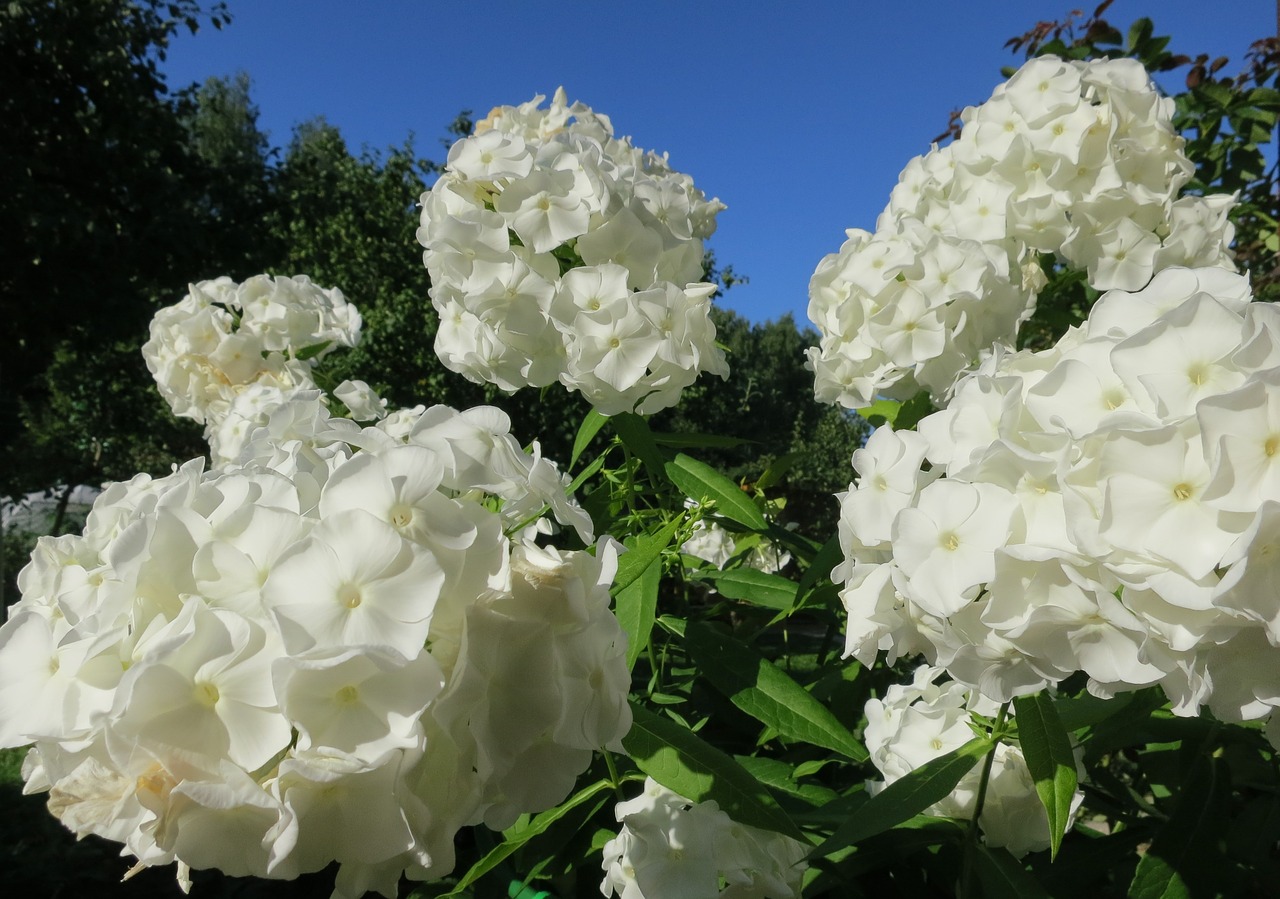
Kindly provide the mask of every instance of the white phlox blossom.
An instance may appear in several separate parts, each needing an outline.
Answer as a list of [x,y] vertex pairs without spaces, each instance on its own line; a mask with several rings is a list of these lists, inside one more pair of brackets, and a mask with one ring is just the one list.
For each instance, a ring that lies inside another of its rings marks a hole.
[[[864,708],[867,724],[864,737],[872,762],[885,780],[868,784],[868,792],[876,793],[931,760],[966,744],[975,736],[971,724],[974,715],[993,717],[997,711],[997,704],[957,682],[936,683],[943,669],[922,665],[915,670],[911,685],[890,685],[883,698],[869,700]],[[1002,742],[996,749],[982,809],[978,822],[987,846],[1002,847],[1017,857],[1050,847],[1049,823],[1020,747]],[[962,778],[950,795],[926,810],[926,814],[965,819],[973,819],[982,767],[980,763]],[[1072,815],[1084,798],[1079,789],[1073,797]]]
[[1194,170],[1171,123],[1173,101],[1160,95],[1139,64],[1132,60],[1065,61],[1048,56],[1030,60],[982,105],[964,110],[962,134],[951,144],[909,162],[873,232],[853,229],[839,252],[821,260],[810,283],[809,317],[820,330],[821,343],[808,351],[817,399],[858,409],[880,395],[905,400],[922,388],[944,398],[957,377],[995,344],[1013,344],[1020,324],[1033,314],[1037,295],[1046,282],[1042,267],[1055,261],[1086,272],[1089,285],[1099,290],[1142,288],[1156,272],[1173,266],[1234,268],[1228,247],[1235,231],[1226,216],[1236,199],[1231,196],[1178,196]]
[[617,805],[615,813],[623,828],[604,846],[602,895],[622,899],[799,899],[809,846],[784,835],[735,822],[713,801],[693,803],[647,777],[642,795]]
[[709,315],[713,285],[701,283],[703,247],[724,204],[706,198],[687,175],[672,170],[665,157],[633,146],[629,138],[615,138],[609,119],[580,103],[568,104],[562,88],[543,109],[543,95],[518,107],[497,107],[476,126],[475,133],[452,146],[444,173],[423,197],[419,239],[432,283],[431,300],[441,319],[434,348],[447,367],[478,383],[490,382],[507,391],[559,383],[584,395],[604,415],[635,410],[648,414],[673,405],[702,372],[726,376],[728,369]]
[[[768,573],[780,572],[791,560],[791,554],[779,545],[758,535],[748,535],[738,541],[730,531],[723,527],[715,515],[698,519],[689,537],[679,548],[684,554],[709,563],[718,569],[724,570],[734,558],[740,556],[740,566]],[[699,505],[693,499],[686,499],[685,508],[695,508]],[[786,527],[793,530],[797,525],[790,523]]]
[[[337,288],[322,289],[305,276],[277,277],[257,275],[240,284],[224,277],[191,285],[186,298],[155,313],[142,353],[161,393],[175,414],[203,423],[215,463],[234,461],[252,430],[295,393],[315,388],[311,370],[327,354],[337,348],[355,346],[360,338],[362,317]],[[361,394],[366,404],[377,405],[376,397]],[[343,386],[354,400],[359,391]]]
[[964,685],[998,701],[1033,692],[1083,670],[1097,695],[1160,684],[1183,716],[1207,707],[1223,721],[1266,718],[1280,702],[1280,606],[1274,589],[1280,498],[1280,313],[1273,304],[1251,303],[1246,278],[1217,269],[1171,268],[1139,292],[1110,291],[1098,301],[1089,320],[1048,350],[996,353],[957,385],[950,405],[919,422],[917,433],[880,428],[853,458],[859,478],[842,497],[841,541],[846,561],[834,571],[848,614],[846,653],[868,664],[883,650],[893,657],[920,652]]
[[213,866],[230,874],[287,879],[340,862],[335,896],[395,895],[401,876],[436,879],[452,870],[454,834],[466,824],[485,821],[499,828],[562,801],[599,747],[619,748],[630,723],[625,638],[608,600],[619,548],[607,538],[590,551],[552,550],[534,541],[567,526],[590,544],[592,521],[567,492],[567,477],[539,453],[522,451],[500,410],[406,409],[366,427],[330,417],[318,391],[301,391],[281,403],[244,437],[239,461],[208,470],[199,458],[156,480],[143,475],[103,490],[81,535],[42,539],[18,581],[23,594],[0,631],[0,747],[32,746],[23,769],[28,791],[48,791],[50,810],[78,835],[93,833],[118,842],[144,866],[178,862],[180,873]]

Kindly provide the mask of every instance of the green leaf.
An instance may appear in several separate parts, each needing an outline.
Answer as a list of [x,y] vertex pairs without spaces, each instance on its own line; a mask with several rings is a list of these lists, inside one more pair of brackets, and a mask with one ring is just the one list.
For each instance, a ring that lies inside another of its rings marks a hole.
[[628,450],[641,460],[654,478],[659,477],[664,471],[665,460],[645,419],[633,413],[621,413],[611,418],[613,428]]
[[581,455],[594,437],[609,419],[593,408],[584,418],[576,436],[572,451],[569,465],[570,469],[574,467]]
[[1052,700],[1043,691],[1031,696],[1015,697],[1014,704],[1019,741],[1037,792],[1048,815],[1052,859],[1056,858],[1070,821],[1072,805],[1077,785],[1077,773],[1070,738],[1059,719]]
[[662,571],[661,559],[656,557],[631,584],[615,593],[615,615],[628,636],[627,663],[629,669],[633,668],[639,655],[647,644],[655,619],[658,594]]
[[1033,874],[1026,870],[1022,863],[1004,849],[992,849],[977,843],[970,843],[967,851],[973,852],[974,868],[982,885],[982,893],[985,899],[1049,899],[1050,895]]
[[815,851],[815,855],[824,856],[889,829],[921,813],[950,794],[955,787],[993,747],[993,741],[983,737],[976,737],[964,745],[944,755],[931,760],[892,784],[866,802]]
[[310,345],[299,350],[294,353],[294,358],[300,361],[304,361],[309,360],[317,356],[325,350],[332,342],[332,340],[327,340],[319,343]]
[[1140,18],[1131,25],[1128,36],[1128,50],[1133,51],[1140,50],[1141,46],[1150,38],[1153,32],[1153,22],[1148,18]]
[[717,590],[726,598],[744,601],[776,610],[789,610],[794,606],[798,585],[784,577],[748,568],[709,572],[699,579],[713,582]]
[[[460,896],[462,892],[533,838],[544,832],[557,821],[604,790],[612,787],[609,780],[600,780],[586,787],[564,802],[537,815],[525,827],[508,832],[507,838],[472,866],[453,889],[444,896]],[[604,803],[605,796],[586,817],[590,818]]]
[[686,630],[686,644],[690,654],[710,681],[740,709],[784,736],[837,752],[857,762],[863,762],[869,759],[867,751],[838,719],[828,709],[788,675],[744,643],[704,623],[690,621]]
[[628,753],[643,772],[661,784],[694,802],[715,800],[724,811],[740,823],[775,831],[803,841],[804,835],[780,806],[768,790],[731,757],[707,743],[686,728],[651,712],[643,706],[632,701],[633,725],[623,742]]
[[768,522],[759,509],[734,482],[708,465],[684,454],[678,454],[674,461],[667,463],[665,467],[667,475],[674,484],[689,497],[700,502],[715,500],[717,512],[727,518],[749,528],[764,531],[768,529]]
[[854,411],[874,426],[887,424],[898,430],[907,430],[915,427],[919,420],[934,411],[929,395],[922,390],[905,402],[885,399],[879,400],[867,407]]
[[722,448],[729,449],[756,442],[748,439],[715,434],[708,434],[697,432],[686,432],[682,433],[652,433],[654,443],[660,446],[706,448]]
[[671,543],[682,522],[683,518],[679,516],[666,524],[656,533],[627,538],[623,541],[628,551],[619,556],[618,567],[611,591],[615,597],[639,578],[660,556]]
[[1178,872],[1163,859],[1158,856],[1144,855],[1138,865],[1128,893],[1129,899],[1190,899],[1191,894]]
[[602,454],[593,459],[574,479],[570,485],[567,492],[571,494],[577,491],[578,488],[603,467],[607,455]]
[[800,453],[787,453],[774,460],[756,481],[756,487],[761,490],[765,490],[779,483],[785,474],[800,458]]
[[1053,700],[1055,711],[1066,731],[1071,732],[1087,727],[1092,727],[1124,711],[1131,704],[1134,694],[1128,693],[1105,699],[1086,694],[1074,697],[1058,697]]
[[1218,841],[1226,835],[1231,797],[1231,786],[1222,760],[1200,756],[1182,778],[1182,792],[1174,813],[1156,835],[1138,865],[1128,893],[1130,899],[1182,899],[1190,896],[1213,895],[1222,881],[1220,874],[1231,866],[1219,849]]
[[838,798],[838,794],[829,788],[818,784],[801,784],[796,780],[800,773],[798,767],[794,769],[787,763],[777,759],[758,756],[735,756],[736,760],[756,779],[774,791],[794,797],[815,807],[822,807]]
[[854,410],[856,414],[876,426],[884,424],[893,425],[903,404],[897,400],[881,399],[866,407]]
[[901,406],[893,426],[898,430],[914,429],[920,420],[935,411],[933,404],[927,391],[922,390]]
[[801,578],[797,592],[802,595],[818,582],[829,578],[832,570],[843,560],[844,555],[839,540],[839,534],[831,537],[819,550],[813,557]]

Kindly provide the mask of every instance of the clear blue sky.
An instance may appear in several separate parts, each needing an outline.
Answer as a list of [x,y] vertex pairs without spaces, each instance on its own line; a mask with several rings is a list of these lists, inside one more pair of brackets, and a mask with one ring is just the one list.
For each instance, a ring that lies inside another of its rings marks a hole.
[[[1041,20],[1062,18],[1079,0],[847,0],[840,2],[737,0],[543,0],[536,2],[501,0],[228,0],[232,25],[176,40],[165,67],[172,87],[245,70],[272,145],[284,146],[295,124],[320,115],[340,127],[352,148],[400,145],[412,131],[421,155],[442,161],[444,129],[463,108],[482,115],[495,105],[519,103],[564,84],[568,94],[611,116],[616,130],[644,148],[669,152],[672,163],[728,205],[710,246],[751,283],[733,288],[720,301],[757,322],[791,312],[804,323],[809,274],[823,255],[837,250],[848,227],[872,228],[902,167],[946,127],[950,110],[984,101],[1000,79],[999,67],[1018,63],[1003,43]],[[1230,56],[1234,72],[1251,41],[1275,32],[1275,5],[1269,0],[1117,0],[1105,17],[1121,29],[1142,15],[1152,16],[1158,33],[1173,35],[1173,52]],[[337,285],[358,302],[359,285]]]

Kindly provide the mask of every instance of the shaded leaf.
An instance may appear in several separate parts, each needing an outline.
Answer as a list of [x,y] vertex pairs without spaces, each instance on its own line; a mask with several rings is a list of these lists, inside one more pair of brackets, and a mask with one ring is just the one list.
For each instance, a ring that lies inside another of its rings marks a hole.
[[[568,813],[612,786],[608,780],[600,780],[586,787],[562,803],[537,815],[524,827],[508,832],[507,838],[472,866],[451,891],[445,896],[459,896],[468,887],[490,871],[533,838],[546,831],[549,827]],[[603,805],[607,797],[601,797],[593,810],[584,817],[588,818]]]
[[690,621],[687,626],[686,643],[690,653],[708,679],[740,709],[785,737],[832,750],[858,762],[867,761],[869,753],[831,712],[793,679],[746,644],[703,623]]
[[988,738],[978,737],[944,755],[931,760],[904,777],[891,784],[864,804],[819,847],[815,854],[826,855],[889,829],[920,814],[949,795],[962,778],[993,748],[993,742]]
[[1217,848],[1217,841],[1225,835],[1230,786],[1218,759],[1200,758],[1184,777],[1182,794],[1173,815],[1158,832],[1137,867],[1127,895],[1133,899],[1178,899],[1195,895],[1213,895],[1228,864]]
[[729,449],[755,442],[748,439],[723,435],[694,432],[685,432],[681,433],[652,433],[652,438],[656,445],[672,447],[713,448],[720,448]]
[[641,417],[632,413],[622,413],[611,418],[614,430],[630,452],[640,459],[653,477],[657,478],[663,473],[665,460],[657,445],[646,421]]
[[1007,851],[1000,848],[991,849],[979,843],[971,843],[967,850],[973,853],[973,865],[982,886],[983,896],[989,899],[1048,899],[1049,894],[1032,873],[1026,870],[1024,866]]
[[802,595],[811,587],[818,582],[829,578],[832,570],[843,560],[843,552],[839,540],[839,535],[835,534],[825,543],[813,557],[801,578],[797,592]]
[[633,726],[623,742],[628,753],[642,771],[661,784],[694,802],[715,800],[723,810],[740,823],[775,831],[803,841],[804,836],[766,788],[731,757],[710,745],[686,728],[651,712],[640,704],[632,702]]

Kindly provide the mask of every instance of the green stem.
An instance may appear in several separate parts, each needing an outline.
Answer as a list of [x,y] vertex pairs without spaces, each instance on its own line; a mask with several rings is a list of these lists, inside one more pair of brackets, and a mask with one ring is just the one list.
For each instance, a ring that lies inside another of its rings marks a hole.
[[974,810],[968,827],[958,894],[961,899],[974,895],[973,871],[973,859],[980,838],[979,821],[983,808],[996,752],[1005,734],[1004,727],[1012,702],[1005,702],[1000,708],[991,730],[992,746],[984,760],[975,801]]
[[620,801],[625,801],[625,797],[622,788],[622,781],[618,773],[617,768],[612,754],[609,750],[601,748],[601,751],[606,763],[609,773],[610,779],[616,795]]
[[624,453],[624,464],[626,473],[624,502],[630,515],[634,517],[637,513],[634,500],[635,483],[634,479],[635,471],[632,455],[625,443],[620,443]]

